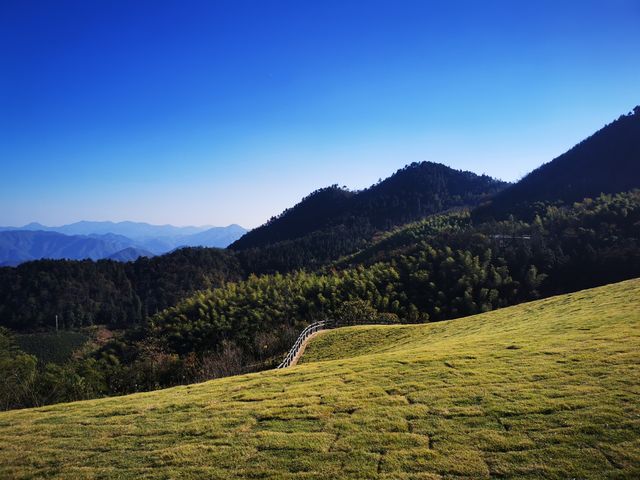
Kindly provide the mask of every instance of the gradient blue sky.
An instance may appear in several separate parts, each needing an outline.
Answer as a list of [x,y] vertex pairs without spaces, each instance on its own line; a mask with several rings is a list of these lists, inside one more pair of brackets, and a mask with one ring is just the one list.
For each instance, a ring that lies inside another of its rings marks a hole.
[[636,0],[503,2],[417,1],[240,1],[55,1],[3,0],[0,6],[0,225],[20,225],[34,220],[53,225],[82,220],[131,220],[158,223],[256,226],[317,188],[335,183],[361,189],[413,161],[430,160],[512,181],[557,155],[640,102],[640,2]]

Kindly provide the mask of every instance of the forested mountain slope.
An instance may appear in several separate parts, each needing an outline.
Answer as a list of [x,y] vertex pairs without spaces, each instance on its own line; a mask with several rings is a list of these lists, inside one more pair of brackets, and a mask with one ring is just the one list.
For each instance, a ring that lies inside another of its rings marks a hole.
[[232,253],[221,249],[185,248],[166,255],[149,258],[140,258],[134,262],[124,263],[109,260],[87,261],[42,260],[25,263],[15,268],[5,267],[0,269],[0,325],[18,330],[52,329],[58,315],[61,328],[70,329],[99,324],[122,328],[141,324],[146,317],[172,305],[195,291],[219,286],[225,281],[242,279],[244,275],[238,262]]
[[637,420],[640,410],[634,391],[640,385],[636,367],[640,360],[640,280],[634,280],[451,321],[428,325],[353,327],[324,333],[311,343],[301,365],[288,369],[234,377],[160,391],[0,414],[0,476],[8,478],[102,478],[317,479],[533,478],[634,479],[640,477],[640,450]]
[[249,232],[232,244],[230,248],[240,252],[240,258],[247,270],[259,273],[284,272],[300,268],[316,268],[345,254],[351,253],[365,246],[375,233],[452,208],[477,205],[505,187],[506,183],[485,176],[457,170],[433,162],[422,162],[408,165],[380,183],[359,192],[350,192],[334,186],[316,191],[292,208],[273,218],[264,225]]
[[[197,294],[151,318],[149,338],[165,339],[162,345],[174,352],[201,351],[225,341],[247,346],[252,352],[255,337],[265,332],[283,332],[304,318],[306,322],[324,318],[336,318],[345,302],[356,300],[363,301],[362,311],[373,308],[373,315],[392,314],[405,321],[441,320],[478,313],[536,298],[640,276],[640,191],[601,197],[563,209],[550,206],[547,213],[530,224],[518,221],[472,225],[468,214],[458,213],[433,217],[399,231],[352,258],[317,273],[300,272],[256,277],[209,292]],[[527,240],[494,238],[495,232],[515,233]]]
[[385,229],[454,207],[476,205],[508,185],[484,175],[480,176],[470,172],[456,170],[441,164],[430,162],[422,162],[409,165],[379,183],[359,192],[346,191],[335,185],[312,193],[295,206],[272,219],[264,225],[249,232],[231,245],[231,249],[240,250],[253,247],[260,247],[281,241],[294,239],[325,228],[342,225],[365,224],[375,229]]
[[535,202],[544,201],[556,201],[567,202],[580,201],[584,198],[597,196],[601,193],[613,193],[640,188],[640,106],[634,109],[632,113],[622,116],[578,144],[567,152],[530,173],[520,181],[502,191],[491,200],[490,204],[478,210],[475,215],[480,218],[503,218],[509,214],[533,216]]

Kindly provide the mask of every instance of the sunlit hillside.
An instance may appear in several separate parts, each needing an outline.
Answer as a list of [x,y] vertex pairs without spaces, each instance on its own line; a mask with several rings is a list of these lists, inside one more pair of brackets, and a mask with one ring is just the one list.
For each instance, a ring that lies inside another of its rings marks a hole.
[[300,365],[286,370],[264,372],[142,394],[0,413],[0,478],[194,478],[223,479],[254,478],[282,479],[375,478],[398,479],[479,478],[640,478],[640,280],[633,280],[451,321],[423,325],[354,327],[324,332],[309,345]]

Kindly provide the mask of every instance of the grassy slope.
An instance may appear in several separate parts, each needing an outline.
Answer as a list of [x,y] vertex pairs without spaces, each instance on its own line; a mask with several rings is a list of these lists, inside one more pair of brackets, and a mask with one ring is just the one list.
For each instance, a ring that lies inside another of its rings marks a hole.
[[382,327],[356,327],[324,333],[309,346],[302,365],[287,370],[264,372],[160,391],[0,414],[0,478],[137,478],[386,478],[390,479],[473,478],[640,478],[640,280],[634,280],[457,320],[426,325]]

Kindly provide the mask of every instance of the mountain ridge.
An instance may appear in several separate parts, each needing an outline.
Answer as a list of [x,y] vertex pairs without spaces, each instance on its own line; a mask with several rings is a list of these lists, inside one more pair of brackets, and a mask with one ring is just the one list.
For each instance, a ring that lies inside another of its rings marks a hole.
[[316,190],[296,204],[257,228],[252,230],[230,245],[231,249],[240,251],[254,248],[265,247],[285,241],[292,241],[327,229],[346,228],[346,233],[337,233],[332,236],[352,235],[367,240],[378,230],[383,230],[428,216],[450,208],[474,206],[506,187],[509,183],[467,171],[457,170],[442,164],[431,162],[419,162],[405,166],[386,179],[365,189],[358,191],[345,190],[335,185]]
[[128,247],[118,251],[106,257],[106,259],[111,260],[126,262],[134,261],[141,257],[145,257],[150,258],[154,256],[154,254],[146,250],[134,247]]
[[119,236],[83,235],[71,236],[56,232],[33,230],[16,230],[0,232],[0,262],[9,264],[41,259],[68,259],[79,260],[86,259],[97,260],[105,258],[114,253],[130,246],[127,242],[122,240]]
[[235,223],[224,226],[205,225],[197,226],[177,226],[170,224],[166,224],[158,225],[145,222],[123,221],[118,222],[110,221],[99,221],[82,220],[72,223],[55,226],[50,226],[37,222],[31,222],[23,226],[0,226],[0,231],[19,230],[29,230],[52,231],[72,235],[84,235],[110,233],[122,235],[134,239],[149,236],[177,236],[181,235],[185,236],[206,231],[213,229],[246,229]]
[[561,155],[533,170],[522,179],[496,195],[474,213],[474,217],[485,219],[491,217],[501,219],[510,214],[522,214],[531,218],[536,210],[530,207],[536,202],[560,201],[564,203],[580,201],[588,197],[592,198],[602,193],[615,193],[640,188],[640,106],[636,106],[629,114],[623,115],[583,140]]
[[[150,256],[168,253],[181,247],[205,247],[224,248],[247,231],[236,223],[225,227],[175,227],[171,225],[156,226],[149,224],[130,222],[96,222],[82,221],[58,227],[49,227],[33,222],[22,227],[0,227],[0,265],[14,266],[24,261],[35,260],[44,258],[81,260],[87,258],[94,260],[109,258],[116,260],[120,259],[118,252],[128,250],[123,255],[126,261],[135,260],[132,256],[136,251],[142,256]],[[172,235],[153,235],[153,231],[160,232],[186,232]],[[134,232],[138,235],[127,236],[122,233]],[[72,250],[71,245],[74,245],[77,251]],[[61,235],[60,237],[45,234]],[[62,245],[66,242],[69,248]]]

